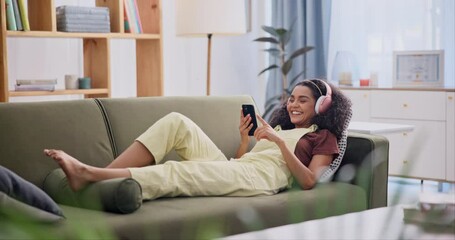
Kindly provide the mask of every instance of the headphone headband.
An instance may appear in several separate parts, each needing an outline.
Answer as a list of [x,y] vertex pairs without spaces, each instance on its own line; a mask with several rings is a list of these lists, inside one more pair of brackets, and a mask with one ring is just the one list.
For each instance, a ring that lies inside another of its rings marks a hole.
[[323,95],[321,90],[318,85],[311,80],[304,80],[304,82],[306,82],[310,83],[316,87],[320,94],[321,97]]

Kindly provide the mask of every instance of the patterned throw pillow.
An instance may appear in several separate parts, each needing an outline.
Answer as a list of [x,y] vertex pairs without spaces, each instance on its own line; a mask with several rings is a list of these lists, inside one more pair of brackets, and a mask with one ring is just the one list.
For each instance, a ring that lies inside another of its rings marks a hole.
[[343,130],[341,139],[338,142],[339,150],[339,154],[336,159],[333,160],[329,167],[324,172],[321,176],[319,180],[319,182],[327,182],[331,181],[334,174],[338,169],[344,156],[347,145],[348,129],[352,115],[352,109],[350,109],[348,115],[345,122],[343,126]]

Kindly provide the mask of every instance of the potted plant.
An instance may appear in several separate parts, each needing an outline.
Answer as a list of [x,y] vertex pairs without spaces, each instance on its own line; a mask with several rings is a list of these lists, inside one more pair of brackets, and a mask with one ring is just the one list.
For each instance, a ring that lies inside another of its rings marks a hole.
[[292,36],[292,30],[295,20],[289,29],[282,28],[276,28],[269,26],[262,26],[263,30],[272,36],[266,37],[259,37],[253,41],[270,43],[271,47],[264,50],[277,59],[276,62],[259,72],[258,76],[270,70],[279,70],[281,74],[281,87],[282,85],[281,93],[269,99],[266,99],[264,117],[267,119],[273,111],[283,103],[289,97],[291,89],[294,83],[305,71],[304,69],[289,81],[288,74],[292,68],[294,59],[305,54],[314,48],[311,46],[306,46],[298,49],[291,53],[288,53],[286,48]]

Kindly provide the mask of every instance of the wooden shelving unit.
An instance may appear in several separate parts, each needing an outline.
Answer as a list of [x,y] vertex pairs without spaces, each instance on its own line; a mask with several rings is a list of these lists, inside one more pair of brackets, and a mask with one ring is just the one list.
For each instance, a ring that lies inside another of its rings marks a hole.
[[[0,0],[1,5],[0,16],[1,25],[0,38],[0,102],[8,102],[10,97],[82,94],[86,97],[110,97],[111,91],[110,60],[110,40],[117,38],[134,39],[136,43],[136,54],[137,96],[161,96],[163,92],[162,56],[161,5],[161,0],[137,0],[139,12],[144,32],[140,34],[124,33],[123,0],[96,0],[96,6],[108,7],[110,11],[111,33],[70,33],[57,31],[56,16],[56,8],[54,0],[28,0],[28,13],[31,31],[7,31],[6,22],[5,0]],[[7,41],[8,37],[41,38],[78,38],[83,40],[83,50],[84,70],[83,75],[92,78],[92,89],[44,91],[34,91],[18,92],[9,90],[8,68],[7,55]]]

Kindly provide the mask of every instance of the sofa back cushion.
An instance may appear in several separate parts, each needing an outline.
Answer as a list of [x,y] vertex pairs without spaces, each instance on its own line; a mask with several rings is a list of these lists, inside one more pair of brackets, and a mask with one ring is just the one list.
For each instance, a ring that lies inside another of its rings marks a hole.
[[[134,140],[160,118],[171,112],[178,112],[192,119],[212,140],[228,158],[234,157],[240,141],[240,137],[238,128],[241,108],[241,104],[247,103],[255,105],[253,99],[249,96],[168,96],[164,97],[150,97],[126,99],[99,99],[103,107],[112,130],[113,137],[117,155],[124,151]],[[178,160],[175,152],[171,152],[165,159],[171,159]]]
[[43,149],[48,148],[61,149],[85,163],[96,166],[106,166],[113,158],[113,153],[102,113],[97,103],[93,99],[79,100],[23,103],[0,103],[0,164],[14,172],[26,180],[40,187],[46,175],[58,166],[55,162],[43,154]]

